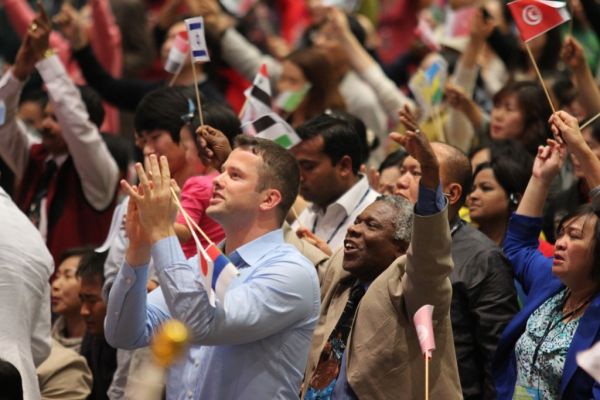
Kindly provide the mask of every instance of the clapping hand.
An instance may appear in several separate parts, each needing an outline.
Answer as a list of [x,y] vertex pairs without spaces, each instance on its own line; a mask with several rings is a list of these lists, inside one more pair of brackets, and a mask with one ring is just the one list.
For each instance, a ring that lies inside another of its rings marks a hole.
[[122,188],[131,196],[130,202],[134,202],[139,216],[139,224],[145,232],[146,238],[139,236],[140,240],[144,239],[152,243],[175,234],[173,226],[178,209],[172,197],[172,191],[178,191],[178,185],[171,179],[167,158],[161,155],[160,162],[155,155],[150,155],[146,163],[146,171],[139,162],[135,167],[140,183],[137,188],[130,186],[126,180],[121,181]]

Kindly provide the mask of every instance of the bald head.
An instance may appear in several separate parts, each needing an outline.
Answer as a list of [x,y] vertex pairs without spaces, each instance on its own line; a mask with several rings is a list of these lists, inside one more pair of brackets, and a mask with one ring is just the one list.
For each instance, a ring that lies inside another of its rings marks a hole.
[[470,161],[466,155],[459,149],[448,144],[437,142],[430,143],[440,165],[440,179],[444,188],[451,184],[458,184],[462,189],[460,199],[456,205],[460,208],[464,202],[472,184],[472,174]]

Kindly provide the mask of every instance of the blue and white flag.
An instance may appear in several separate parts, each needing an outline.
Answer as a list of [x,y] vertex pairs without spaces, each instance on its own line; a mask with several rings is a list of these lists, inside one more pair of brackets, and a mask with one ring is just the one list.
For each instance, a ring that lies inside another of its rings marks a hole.
[[202,17],[187,18],[185,21],[188,33],[188,37],[192,59],[193,62],[203,62],[210,61],[210,57],[208,51],[205,38],[204,29],[204,22]]

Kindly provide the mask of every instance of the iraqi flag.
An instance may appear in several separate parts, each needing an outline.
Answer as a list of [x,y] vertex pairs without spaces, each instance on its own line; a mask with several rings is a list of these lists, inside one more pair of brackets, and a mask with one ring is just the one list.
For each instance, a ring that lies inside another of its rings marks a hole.
[[250,122],[272,111],[272,93],[267,69],[265,64],[262,64],[254,79],[252,86],[244,92],[246,99],[240,118],[242,124]]
[[246,124],[242,125],[242,131],[247,134],[271,140],[275,142],[284,148],[289,149],[300,142],[301,140],[291,126],[277,114],[271,112],[271,113],[264,115],[253,121]]
[[188,36],[187,31],[182,31],[176,35],[175,39],[171,48],[169,52],[167,60],[165,64],[164,69],[168,72],[172,74],[178,74],[183,67],[186,58],[189,52],[189,47]]
[[507,4],[517,26],[523,41],[527,42],[537,37],[559,25],[571,19],[571,17],[568,12],[566,2],[539,0],[517,0]]
[[240,274],[237,269],[233,264],[212,242],[206,249],[199,247],[199,261],[200,271],[204,282],[205,288],[209,294],[210,305],[215,306],[215,296],[223,305],[225,294],[232,280]]
[[202,17],[186,18],[185,23],[187,28],[188,38],[191,51],[192,60],[194,63],[210,61],[210,57],[208,51],[205,38],[204,29],[204,22]]

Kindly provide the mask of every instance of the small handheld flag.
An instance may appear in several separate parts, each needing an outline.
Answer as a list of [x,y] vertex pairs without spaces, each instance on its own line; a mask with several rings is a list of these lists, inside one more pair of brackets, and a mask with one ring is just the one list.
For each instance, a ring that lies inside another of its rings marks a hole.
[[188,35],[186,31],[182,31],[176,36],[172,46],[169,52],[167,60],[165,64],[164,69],[168,72],[172,74],[179,74],[179,73],[183,67],[184,63],[189,51]]
[[280,110],[284,111],[287,113],[292,113],[297,109],[304,99],[311,87],[312,86],[308,83],[299,90],[294,90],[296,91],[289,90],[281,92],[277,97],[275,101],[275,107]]
[[568,11],[566,2],[541,0],[517,0],[507,4],[520,33],[522,41],[527,42],[537,37],[559,25],[571,19],[571,17]]
[[286,149],[289,149],[301,141],[293,128],[284,120],[276,114],[271,112],[271,113],[264,115],[249,123],[242,125],[242,132],[271,140],[275,142]]
[[422,353],[427,358],[432,358],[432,351],[436,349],[434,334],[433,332],[432,315],[434,307],[431,305],[424,305],[416,312],[413,318],[419,341]]
[[432,28],[427,21],[423,18],[419,18],[418,24],[414,31],[416,36],[432,51],[438,51],[442,48],[436,38]]
[[192,62],[203,62],[210,61],[210,59],[206,43],[204,31],[204,22],[202,17],[193,17],[185,20],[188,34],[188,39],[191,50]]
[[432,357],[432,351],[436,349],[433,329],[432,316],[434,307],[431,305],[424,305],[414,314],[413,319],[419,342],[425,361],[425,400],[429,400],[429,361]]
[[408,84],[421,108],[429,113],[433,111],[434,107],[441,104],[443,97],[443,90],[447,76],[447,70],[448,64],[443,58],[439,57],[436,61],[431,64],[427,70],[423,71],[421,70],[414,74]]
[[240,119],[242,124],[250,122],[262,116],[271,112],[272,102],[272,95],[270,83],[266,65],[262,64],[254,79],[252,86],[245,91],[244,94],[246,98],[246,101],[240,114]]
[[[233,264],[212,242],[206,249],[202,249],[199,258],[201,274],[210,282],[210,287],[221,303],[223,303],[226,291],[233,279],[239,275],[237,268]],[[211,292],[210,297],[211,304],[214,304],[214,296]]]

